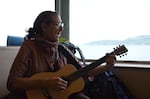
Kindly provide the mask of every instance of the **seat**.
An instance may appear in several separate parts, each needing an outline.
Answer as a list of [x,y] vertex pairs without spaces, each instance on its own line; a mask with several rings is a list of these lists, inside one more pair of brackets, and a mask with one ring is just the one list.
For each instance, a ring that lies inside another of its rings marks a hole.
[[7,36],[7,46],[21,46],[24,40],[24,38],[23,37],[15,36]]

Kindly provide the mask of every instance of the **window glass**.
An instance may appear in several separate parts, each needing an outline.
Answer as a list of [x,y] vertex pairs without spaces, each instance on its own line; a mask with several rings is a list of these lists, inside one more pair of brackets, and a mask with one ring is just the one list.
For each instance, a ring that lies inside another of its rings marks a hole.
[[1,0],[0,3],[0,10],[1,14],[0,21],[0,46],[6,46],[7,36],[10,35],[15,36],[19,36],[23,37],[27,34],[26,33],[25,31],[29,28],[33,26],[33,23],[38,14],[42,11],[46,10],[50,10],[54,11],[55,9],[55,0],[23,0]]
[[70,0],[70,41],[75,44],[79,46],[81,48],[86,59],[95,59],[99,58],[103,56],[108,52],[114,51],[113,50],[113,48],[123,44],[127,47],[128,51],[127,55],[121,58],[118,58],[118,60],[127,60],[146,61],[150,61],[150,56],[149,58],[150,52],[150,1],[148,0]]

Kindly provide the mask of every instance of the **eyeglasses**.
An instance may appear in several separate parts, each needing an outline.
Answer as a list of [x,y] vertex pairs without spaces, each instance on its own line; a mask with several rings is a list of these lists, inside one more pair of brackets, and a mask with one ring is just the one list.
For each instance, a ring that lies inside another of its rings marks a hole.
[[59,28],[62,27],[63,28],[64,27],[64,23],[62,22],[58,22],[57,24],[56,22],[56,26]]

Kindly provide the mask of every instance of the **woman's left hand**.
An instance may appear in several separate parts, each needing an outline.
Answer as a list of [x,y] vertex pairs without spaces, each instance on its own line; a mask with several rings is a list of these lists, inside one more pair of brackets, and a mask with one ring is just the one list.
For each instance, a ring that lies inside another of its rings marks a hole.
[[106,63],[109,68],[115,67],[114,66],[116,62],[116,56],[114,55],[107,55]]

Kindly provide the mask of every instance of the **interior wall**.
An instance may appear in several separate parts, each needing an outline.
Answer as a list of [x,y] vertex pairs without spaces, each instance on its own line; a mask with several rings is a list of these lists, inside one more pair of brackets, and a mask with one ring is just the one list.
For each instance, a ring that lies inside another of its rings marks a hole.
[[124,83],[127,88],[131,93],[134,96],[138,99],[150,99],[150,68],[140,68],[130,67],[132,68],[128,67],[118,67],[120,68],[115,68],[114,71],[120,80],[120,81]]
[[19,49],[19,47],[0,47],[0,97],[6,95],[8,92],[6,85],[7,80],[9,72],[11,65],[13,62],[14,58],[15,58],[17,53]]

